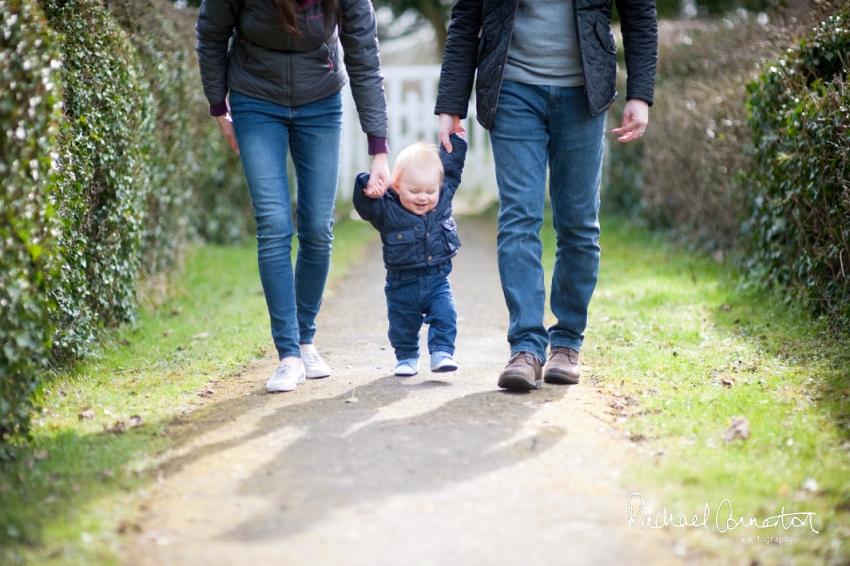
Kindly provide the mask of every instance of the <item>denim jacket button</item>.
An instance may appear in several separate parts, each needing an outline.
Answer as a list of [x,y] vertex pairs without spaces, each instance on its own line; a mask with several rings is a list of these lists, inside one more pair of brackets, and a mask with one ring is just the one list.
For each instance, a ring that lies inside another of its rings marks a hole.
[[426,233],[426,238],[429,237],[430,237],[430,233]]
[[401,240],[403,238],[402,234],[398,234],[397,237],[397,239]]
[[432,261],[432,256],[428,256],[428,260],[429,262]]

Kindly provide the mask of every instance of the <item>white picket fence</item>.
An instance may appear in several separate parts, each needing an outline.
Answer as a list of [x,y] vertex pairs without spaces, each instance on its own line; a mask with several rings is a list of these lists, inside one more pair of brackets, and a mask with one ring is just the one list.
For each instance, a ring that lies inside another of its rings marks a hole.
[[[411,143],[421,139],[438,144],[438,119],[434,112],[440,72],[440,65],[420,65],[416,66],[382,66],[388,109],[388,138],[391,167],[398,152]],[[464,121],[469,147],[458,197],[461,207],[477,208],[496,198],[498,193],[491,150],[487,131],[478,124],[475,118],[474,100],[470,103],[468,118]],[[367,153],[366,135],[362,132],[350,89],[346,87],[343,94],[344,108],[339,195],[341,201],[350,200],[356,175],[360,172],[369,171],[370,159]]]

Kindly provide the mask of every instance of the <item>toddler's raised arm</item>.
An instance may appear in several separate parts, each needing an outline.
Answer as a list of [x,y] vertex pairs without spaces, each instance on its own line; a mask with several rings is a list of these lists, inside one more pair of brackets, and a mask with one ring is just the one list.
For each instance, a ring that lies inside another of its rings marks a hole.
[[369,173],[362,173],[357,176],[355,181],[352,199],[354,207],[357,212],[362,219],[370,222],[376,229],[380,230],[383,224],[385,203],[384,197],[372,197],[366,194],[365,190],[370,177]]
[[442,190],[453,196],[457,189],[461,181],[462,172],[468,147],[466,140],[460,136],[454,133],[449,137],[453,148],[452,153],[448,153],[441,143],[439,151],[444,170],[444,180]]

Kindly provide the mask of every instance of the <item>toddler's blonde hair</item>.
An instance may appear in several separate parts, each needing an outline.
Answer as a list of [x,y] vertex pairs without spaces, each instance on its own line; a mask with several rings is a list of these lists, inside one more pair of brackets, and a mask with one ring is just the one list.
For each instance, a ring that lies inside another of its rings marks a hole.
[[439,171],[440,175],[440,187],[442,187],[444,175],[444,171],[437,146],[423,141],[418,141],[402,150],[397,157],[393,168],[392,175],[393,186],[397,188],[399,180],[406,169],[413,168],[426,168]]

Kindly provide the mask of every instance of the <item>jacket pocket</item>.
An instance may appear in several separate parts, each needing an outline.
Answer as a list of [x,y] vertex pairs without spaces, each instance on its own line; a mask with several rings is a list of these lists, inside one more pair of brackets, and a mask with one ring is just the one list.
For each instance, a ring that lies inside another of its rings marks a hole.
[[597,19],[595,25],[595,30],[603,48],[608,53],[616,55],[616,46],[613,35],[608,24],[607,24],[601,19]]
[[440,223],[444,231],[446,247],[446,251],[449,253],[455,252],[461,245],[460,239],[457,233],[457,225],[453,218],[450,218]]
[[384,248],[385,258],[386,265],[399,265],[414,262],[415,250],[414,231],[412,227],[407,229],[391,231],[386,234],[386,244]]

